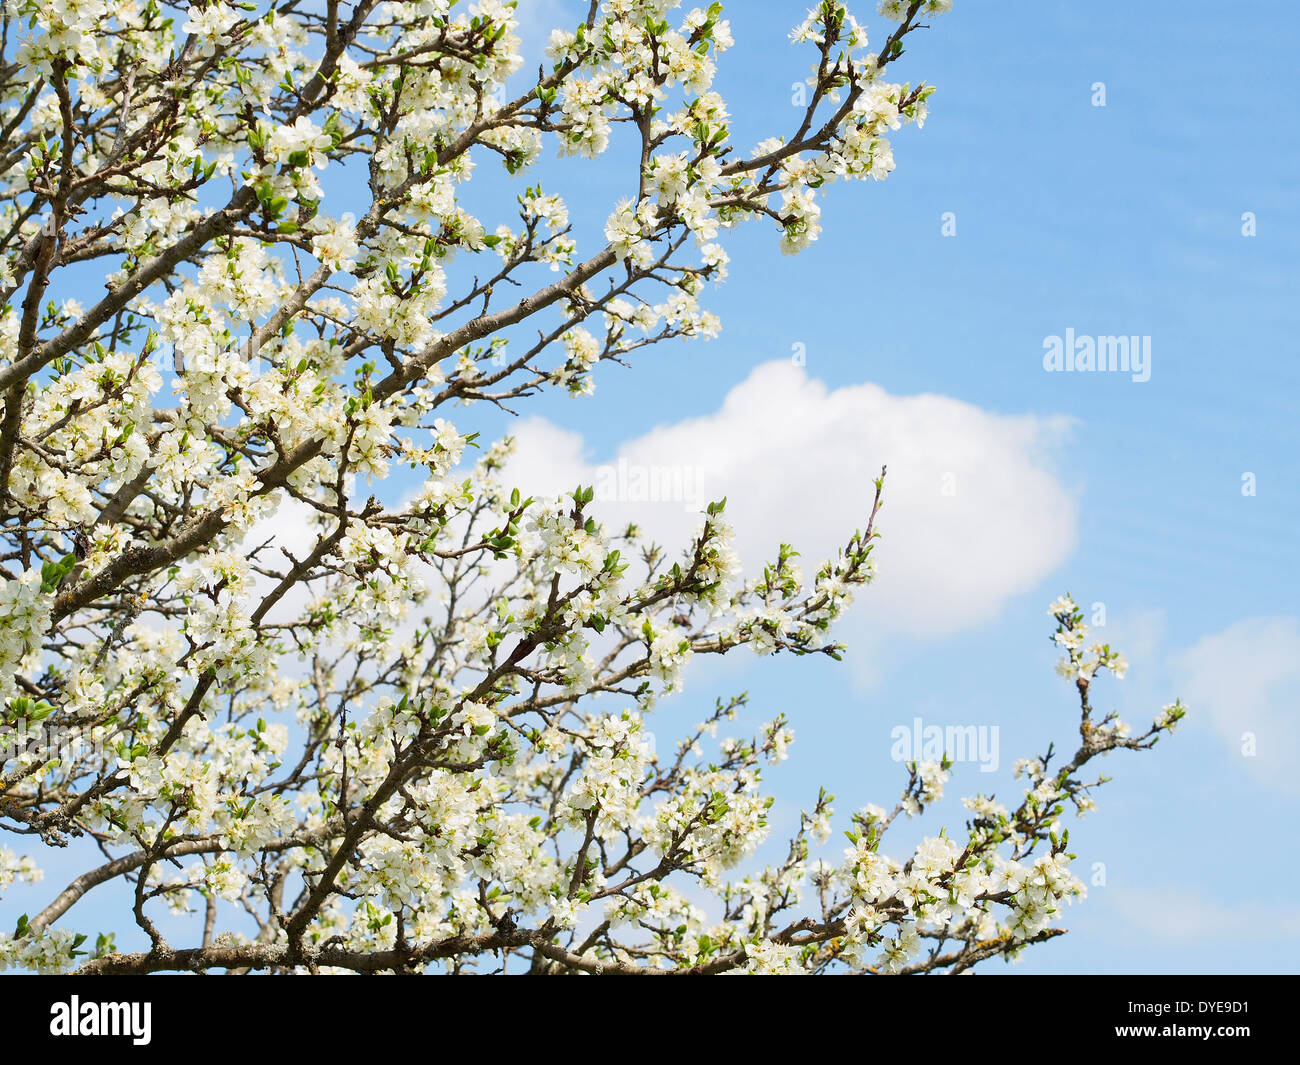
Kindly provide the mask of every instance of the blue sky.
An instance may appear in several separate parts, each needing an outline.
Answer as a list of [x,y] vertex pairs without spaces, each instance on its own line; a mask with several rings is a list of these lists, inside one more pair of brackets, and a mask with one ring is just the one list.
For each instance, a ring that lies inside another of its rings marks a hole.
[[[631,371],[605,370],[593,400],[544,399],[527,412],[580,435],[588,466],[621,454],[654,455],[652,431],[712,418],[755,369],[805,345],[807,376],[836,391],[871,382],[894,398],[937,393],[994,416],[1073,420],[1030,458],[1074,503],[1063,544],[1026,544],[1027,587],[953,587],[953,613],[979,616],[930,635],[927,614],[911,621],[903,587],[878,608],[866,589],[847,628],[856,663],[769,660],[695,669],[678,708],[665,703],[654,728],[664,739],[715,695],[748,688],[755,721],[785,709],[799,736],[789,760],[768,778],[790,810],[824,782],[847,810],[895,795],[902,773],[889,757],[890,730],[920,714],[926,723],[999,725],[1002,768],[992,775],[962,764],[928,827],[963,820],[958,796],[991,788],[1011,796],[1010,761],[1072,739],[1073,694],[1054,673],[1045,604],[1063,590],[1106,606],[1105,637],[1129,655],[1128,678],[1099,684],[1098,703],[1138,725],[1177,695],[1192,709],[1179,733],[1147,754],[1114,753],[1102,767],[1115,780],[1096,794],[1100,808],[1071,832],[1090,897],[1067,915],[1071,934],[1028,953],[1016,972],[1276,971],[1289,969],[1300,927],[1289,908],[1298,789],[1285,768],[1297,753],[1296,687],[1300,674],[1295,565],[1298,469],[1294,306],[1300,231],[1293,190],[1300,152],[1294,60],[1300,16],[1286,7],[1259,8],[1245,39],[1220,4],[1186,3],[1163,15],[1151,7],[1046,3],[959,4],[912,43],[891,76],[938,85],[927,126],[894,137],[897,170],[884,184],[830,188],[819,242],[797,258],[781,257],[772,231],[752,228],[730,238],[730,278],[708,301],[724,318],[722,337],[708,344],[676,344],[647,353]],[[739,149],[792,126],[791,83],[805,75],[806,58],[784,39],[800,10],[786,3],[729,4],[736,47],[722,57],[717,87],[730,102]],[[753,507],[772,546],[817,520],[779,505],[794,470],[825,486],[828,516],[867,486],[835,468],[891,461],[891,477],[907,476],[907,447],[854,458],[818,447],[814,436],[800,460],[764,488],[774,505]],[[1066,332],[1150,336],[1152,377],[1044,372],[1043,340]],[[880,582],[907,545],[890,542],[890,522],[908,524],[886,504]],[[1020,517],[1058,531],[1050,513],[1028,503]],[[961,525],[947,527],[963,569],[982,560],[964,555]],[[1257,756],[1242,756],[1242,733],[1256,733]],[[941,235],[943,212],[956,213],[956,236]],[[1255,213],[1256,236],[1243,236],[1243,212]],[[1094,83],[1105,83],[1105,107],[1093,107]],[[1256,495],[1243,495],[1243,474],[1255,474]],[[998,523],[973,503],[971,517]]]
[[[696,661],[682,696],[662,704],[652,724],[664,748],[718,696],[750,691],[750,726],[786,711],[798,735],[790,760],[768,775],[783,830],[823,784],[839,796],[840,821],[865,802],[892,804],[905,774],[890,757],[891,730],[920,716],[926,724],[997,726],[1001,764],[996,774],[959,764],[945,800],[920,822],[896,828],[895,855],[923,832],[964,820],[959,797],[982,789],[1012,799],[1011,761],[1075,738],[1073,692],[1055,673],[1046,603],[1068,588],[1086,608],[1105,604],[1104,637],[1129,656],[1128,679],[1098,683],[1095,702],[1140,726],[1177,695],[1191,707],[1182,729],[1152,752],[1109,755],[1098,810],[1071,831],[1090,897],[1067,913],[1070,935],[1030,951],[1014,972],[1280,971],[1292,968],[1300,920],[1290,914],[1300,787],[1289,767],[1299,752],[1300,612],[1293,555],[1300,523],[1295,305],[1300,239],[1293,180],[1300,165],[1300,103],[1294,69],[1300,14],[1285,5],[1254,8],[1248,21],[1201,1],[1169,7],[959,1],[953,13],[914,35],[891,77],[938,85],[926,126],[894,137],[897,171],[884,183],[829,188],[818,243],[797,258],[782,257],[771,228],[751,226],[729,236],[730,278],[706,300],[725,323],[720,339],[644,351],[631,370],[602,366],[592,400],[547,396],[527,404],[525,420],[454,413],[460,427],[517,432],[529,455],[517,470],[523,487],[569,486],[619,455],[648,463],[693,454],[708,473],[709,497],[727,495],[750,556],[789,539],[813,556],[866,519],[869,471],[891,465],[877,588],[864,590],[845,628],[850,659]],[[727,5],[737,45],[722,57],[717,88],[729,101],[738,151],[798,124],[790,93],[810,59],[785,39],[803,6],[748,0]],[[1151,378],[1043,371],[1043,338],[1066,333],[1151,337]],[[587,249],[628,181],[617,147],[597,165],[545,164],[530,178],[567,197]],[[8,905],[39,908],[82,864],[45,859],[46,883],[10,891]],[[537,44],[540,25],[577,22],[572,2],[521,0],[527,42]],[[111,911],[111,888],[75,910],[76,926],[90,929]],[[684,527],[682,510],[660,505],[644,521],[667,535]],[[485,162],[472,195],[486,200],[511,185]],[[857,6],[880,40],[886,31],[869,6]],[[1256,735],[1256,757],[1241,755],[1245,732]],[[1256,236],[1243,236],[1243,212],[1254,212]],[[955,473],[956,497],[940,492],[944,474]],[[944,212],[955,214],[956,235],[941,234]],[[1096,82],[1105,83],[1105,107],[1093,106]]]

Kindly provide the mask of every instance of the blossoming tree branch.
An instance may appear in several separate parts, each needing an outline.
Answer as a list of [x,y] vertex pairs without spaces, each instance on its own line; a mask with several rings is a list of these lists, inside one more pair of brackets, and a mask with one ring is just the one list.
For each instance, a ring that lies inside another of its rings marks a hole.
[[[819,3],[790,36],[811,69],[805,106],[754,146],[734,144],[714,73],[732,39],[720,5],[682,12],[672,0],[593,0],[577,24],[554,31],[536,75],[524,69],[513,3],[401,2],[8,0],[0,68],[0,696],[6,740],[0,765],[0,889],[36,879],[53,847],[83,863],[37,913],[4,912],[0,968],[121,974],[172,970],[652,972],[960,971],[1058,935],[1061,906],[1084,889],[1070,870],[1066,815],[1089,808],[1101,754],[1149,748],[1184,712],[1174,703],[1141,732],[1092,709],[1097,677],[1124,671],[1119,654],[1088,641],[1081,611],[1066,597],[1050,608],[1078,711],[1073,753],[1024,759],[1018,801],[966,798],[964,821],[891,858],[889,829],[941,797],[950,762],[910,763],[897,800],[841,818],[850,846],[831,847],[832,795],[812,796],[792,840],[769,843],[763,767],[782,760],[793,735],[783,714],[747,734],[727,736],[746,698],[727,698],[672,750],[653,750],[644,718],[696,654],[840,654],[829,630],[873,571],[884,475],[862,500],[864,527],[806,576],[787,546],[757,575],[741,577],[721,501],[708,507],[689,543],[657,547],[632,528],[606,529],[589,487],[560,498],[532,498],[505,473],[510,441],[482,447],[451,418],[478,403],[510,409],[548,389],[589,394],[598,363],[634,363],[642,347],[718,331],[701,299],[726,273],[725,234],[742,225],[773,226],[786,253],[817,239],[823,198],[837,182],[884,178],[894,168],[889,133],[925,117],[930,86],[890,80],[917,32],[951,0],[884,0],[876,41],[837,0]],[[605,153],[621,159],[625,199],[600,206],[584,243],[565,203],[529,174],[547,153],[581,167]],[[517,186],[504,203],[470,198],[481,167],[504,167]],[[114,937],[133,927],[139,950],[118,952]]]

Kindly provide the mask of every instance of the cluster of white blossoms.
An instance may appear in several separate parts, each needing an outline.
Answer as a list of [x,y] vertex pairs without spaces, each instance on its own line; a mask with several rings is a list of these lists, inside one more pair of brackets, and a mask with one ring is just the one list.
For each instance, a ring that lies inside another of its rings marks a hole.
[[339,219],[321,218],[314,222],[310,253],[324,265],[333,270],[347,272],[355,267],[355,259],[360,249],[356,238],[355,221],[350,214]]
[[85,941],[86,936],[63,928],[54,928],[35,935],[26,930],[18,934],[0,933],[0,973],[10,969],[46,974],[66,973],[87,952],[77,950]]
[[605,227],[605,237],[618,260],[630,260],[634,265],[642,267],[648,266],[654,258],[652,242],[645,238],[654,232],[658,222],[658,208],[648,200],[636,204],[625,198],[608,218]]
[[[57,62],[79,62],[91,66],[102,63],[111,54],[102,33],[103,24],[110,15],[109,5],[102,0],[61,0],[57,3],[43,4],[30,0],[23,0],[15,6],[19,15],[40,26],[41,32],[23,36],[16,54],[18,64],[46,75],[50,74]],[[128,9],[127,16],[139,13]]]
[[0,893],[4,892],[17,881],[33,884],[38,883],[43,879],[43,873],[30,856],[20,857],[7,847],[0,847]]
[[1058,674],[1074,680],[1091,681],[1099,670],[1108,670],[1118,679],[1123,679],[1129,666],[1123,655],[1102,643],[1087,644],[1089,629],[1083,619],[1083,612],[1068,594],[1053,601],[1047,613],[1059,622],[1053,640],[1064,652],[1057,666]]
[[[544,389],[590,396],[600,374],[658,342],[717,335],[707,293],[727,275],[730,231],[748,222],[773,223],[787,253],[816,240],[838,180],[881,180],[895,167],[890,134],[924,121],[931,87],[885,77],[920,20],[948,9],[936,0],[881,4],[895,24],[877,44],[839,0],[818,3],[791,36],[812,68],[806,109],[751,149],[732,143],[731,113],[714,80],[733,35],[719,3],[683,9],[671,0],[606,0],[551,37],[542,68],[522,54],[514,4],[354,0],[311,12],[260,2],[190,6],[62,0],[5,37],[0,96],[14,147],[0,158],[0,726],[40,723],[79,741],[0,762],[0,828],[16,829],[23,853],[0,847],[0,889],[33,891],[43,848],[69,845],[91,872],[0,935],[0,968],[144,973],[176,964],[169,936],[195,936],[190,968],[210,968],[217,948],[249,970],[362,971],[527,964],[539,972],[775,972],[960,970],[1051,936],[1062,905],[1075,896],[1061,814],[1092,806],[1084,764],[1111,749],[1148,747],[1184,713],[1173,703],[1145,734],[1092,714],[1088,689],[1102,670],[1123,675],[1119,654],[1089,641],[1072,601],[1054,603],[1058,642],[1081,697],[1080,751],[1068,762],[1027,761],[1020,804],[969,799],[966,830],[931,833],[901,861],[880,851],[890,824],[942,802],[951,763],[914,764],[897,803],[855,813],[846,855],[823,854],[837,819],[824,791],[774,863],[760,865],[772,828],[764,774],[788,757],[794,733],[784,714],[743,730],[744,697],[727,701],[671,750],[653,741],[650,714],[704,654],[841,654],[831,628],[872,576],[880,479],[863,529],[805,572],[789,544],[754,579],[743,578],[722,500],[708,506],[690,540],[674,552],[605,522],[590,485],[555,500],[504,480],[511,443],[483,446],[456,412],[479,403],[507,410]],[[627,143],[626,200],[575,209],[544,157],[592,158]],[[117,878],[139,902],[114,928],[77,930],[82,896]],[[499,202],[466,189],[485,165],[521,185]],[[82,947],[98,931],[135,936],[134,954]]]
[[41,571],[28,569],[15,578],[0,578],[0,698],[8,698],[15,690],[17,674],[38,663],[42,637],[49,628],[52,597],[44,587]]

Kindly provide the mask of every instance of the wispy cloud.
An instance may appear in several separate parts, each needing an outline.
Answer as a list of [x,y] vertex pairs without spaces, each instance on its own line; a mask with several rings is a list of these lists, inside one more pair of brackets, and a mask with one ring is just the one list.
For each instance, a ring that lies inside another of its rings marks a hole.
[[1159,939],[1169,941],[1189,941],[1296,938],[1300,935],[1300,916],[1293,913],[1290,903],[1257,901],[1222,903],[1191,890],[1172,888],[1114,889],[1108,897],[1113,907],[1126,922]]
[[1300,794],[1300,781],[1294,769],[1300,749],[1300,723],[1297,719],[1297,693],[1300,689],[1300,624],[1295,617],[1264,617],[1241,620],[1218,633],[1206,637],[1172,659],[1178,688],[1194,711],[1204,711],[1216,733],[1237,756],[1243,768],[1276,789],[1291,794]]

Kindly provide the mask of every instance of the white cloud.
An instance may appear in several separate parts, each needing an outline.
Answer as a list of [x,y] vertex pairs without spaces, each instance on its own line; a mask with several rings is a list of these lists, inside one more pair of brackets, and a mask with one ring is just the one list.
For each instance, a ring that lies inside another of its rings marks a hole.
[[[1300,747],[1300,725],[1297,721],[1296,692],[1300,690],[1300,624],[1295,617],[1267,617],[1241,620],[1221,632],[1206,637],[1173,660],[1180,690],[1193,715],[1206,714],[1215,731],[1241,760],[1244,767],[1278,789],[1294,794],[1300,793],[1300,783],[1293,770]],[[1241,755],[1246,732],[1254,735],[1255,755]]]
[[[941,395],[895,396],[870,383],[831,389],[788,362],[763,364],[728,394],[718,412],[663,426],[622,444],[604,468],[590,458],[582,436],[535,417],[521,422],[512,433],[520,444],[505,477],[530,494],[566,492],[578,484],[615,485],[610,469],[625,461],[625,488],[650,467],[670,468],[697,503],[726,496],[742,559],[752,573],[785,540],[801,551],[806,572],[866,521],[879,468],[889,465],[877,553],[879,578],[862,594],[846,635],[852,646],[887,633],[918,637],[945,635],[992,619],[1008,598],[1032,588],[1068,556],[1076,541],[1076,503],[1051,471],[1050,456],[1071,427],[1064,417],[1005,416]],[[639,502],[617,499],[602,502],[598,512],[611,527],[633,519],[656,539],[676,550],[699,521],[681,502]]]

